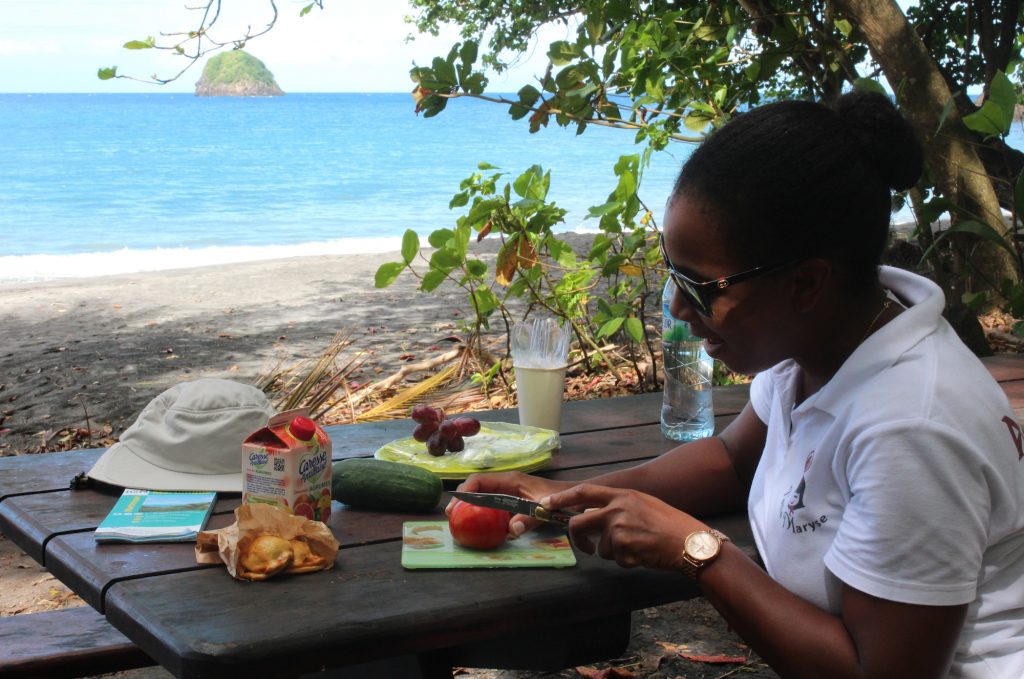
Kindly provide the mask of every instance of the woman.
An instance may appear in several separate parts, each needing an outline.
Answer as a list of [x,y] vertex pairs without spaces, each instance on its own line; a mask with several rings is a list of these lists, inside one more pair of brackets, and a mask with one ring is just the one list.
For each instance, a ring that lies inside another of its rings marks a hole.
[[[755,373],[750,402],[734,422],[717,436],[683,445],[646,464],[575,485],[519,474],[478,475],[466,480],[463,489],[517,494],[540,500],[549,508],[589,508],[569,524],[577,546],[620,564],[672,570],[693,578],[727,621],[780,675],[808,677],[1024,677],[1024,468],[1012,411],[999,387],[941,317],[944,301],[938,286],[909,272],[878,266],[888,233],[892,191],[912,187],[921,173],[922,155],[909,127],[884,95],[855,93],[844,96],[834,110],[808,102],[781,102],[744,113],[711,135],[684,165],[667,208],[662,242],[666,262],[677,288],[671,311],[703,338],[708,352],[736,371]],[[766,571],[695,517],[745,506]],[[520,535],[530,520],[516,515],[509,530]]]

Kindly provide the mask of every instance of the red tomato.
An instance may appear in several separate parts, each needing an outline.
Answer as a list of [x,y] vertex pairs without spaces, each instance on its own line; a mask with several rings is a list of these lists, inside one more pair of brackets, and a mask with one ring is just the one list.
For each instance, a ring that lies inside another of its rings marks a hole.
[[507,540],[509,522],[512,515],[507,511],[481,507],[457,500],[450,514],[449,520],[451,533],[455,542],[466,548],[482,550],[493,549],[503,544]]

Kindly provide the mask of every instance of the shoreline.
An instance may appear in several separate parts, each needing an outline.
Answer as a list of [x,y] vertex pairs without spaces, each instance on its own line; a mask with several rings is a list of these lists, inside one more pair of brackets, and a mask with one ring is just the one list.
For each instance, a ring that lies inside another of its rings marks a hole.
[[[380,256],[400,252],[403,234],[370,237],[351,237],[296,243],[228,246],[218,245],[191,248],[186,246],[142,248],[125,247],[117,250],[59,254],[0,255],[0,292],[51,283],[70,283],[114,276],[234,265],[304,257],[338,256],[345,257]],[[599,228],[585,228],[581,225],[558,233],[562,238],[591,237],[601,232]],[[911,215],[891,223],[891,230],[906,237],[917,227]],[[942,219],[933,227],[939,230],[948,226],[948,219]],[[481,247],[486,249],[496,236],[487,236]],[[418,234],[422,245],[427,245],[427,232]]]

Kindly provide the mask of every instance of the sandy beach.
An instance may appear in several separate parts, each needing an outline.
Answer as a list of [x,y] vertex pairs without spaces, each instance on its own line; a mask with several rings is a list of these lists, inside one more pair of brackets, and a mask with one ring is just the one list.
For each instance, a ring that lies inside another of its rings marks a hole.
[[38,449],[46,438],[67,427],[86,427],[86,412],[93,430],[106,426],[117,436],[152,398],[177,382],[212,376],[249,383],[272,368],[319,356],[339,331],[349,335],[353,344],[338,358],[360,357],[365,363],[355,380],[368,381],[397,369],[401,360],[424,359],[448,350],[464,319],[465,294],[455,286],[431,295],[417,291],[417,281],[406,272],[386,290],[373,287],[374,274],[381,263],[401,259],[398,253],[318,256],[28,284],[8,284],[0,288],[5,302],[0,314],[3,329],[0,358],[0,456]]

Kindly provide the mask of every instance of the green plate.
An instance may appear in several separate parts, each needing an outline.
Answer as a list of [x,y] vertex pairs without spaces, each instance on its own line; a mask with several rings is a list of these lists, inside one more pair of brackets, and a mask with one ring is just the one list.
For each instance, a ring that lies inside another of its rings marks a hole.
[[483,422],[477,435],[465,438],[466,449],[458,453],[449,453],[438,457],[432,456],[427,452],[425,444],[410,437],[399,439],[383,446],[374,453],[377,459],[410,464],[429,470],[444,480],[461,480],[474,473],[485,472],[514,471],[529,472],[545,468],[550,462],[552,451],[559,447],[559,437],[556,431],[500,422]]
[[471,550],[458,545],[452,540],[447,519],[431,521],[404,522],[403,529],[402,566],[407,569],[490,568],[558,568],[571,567],[576,564],[576,559],[568,537],[562,528],[550,525],[543,525],[492,550]]

